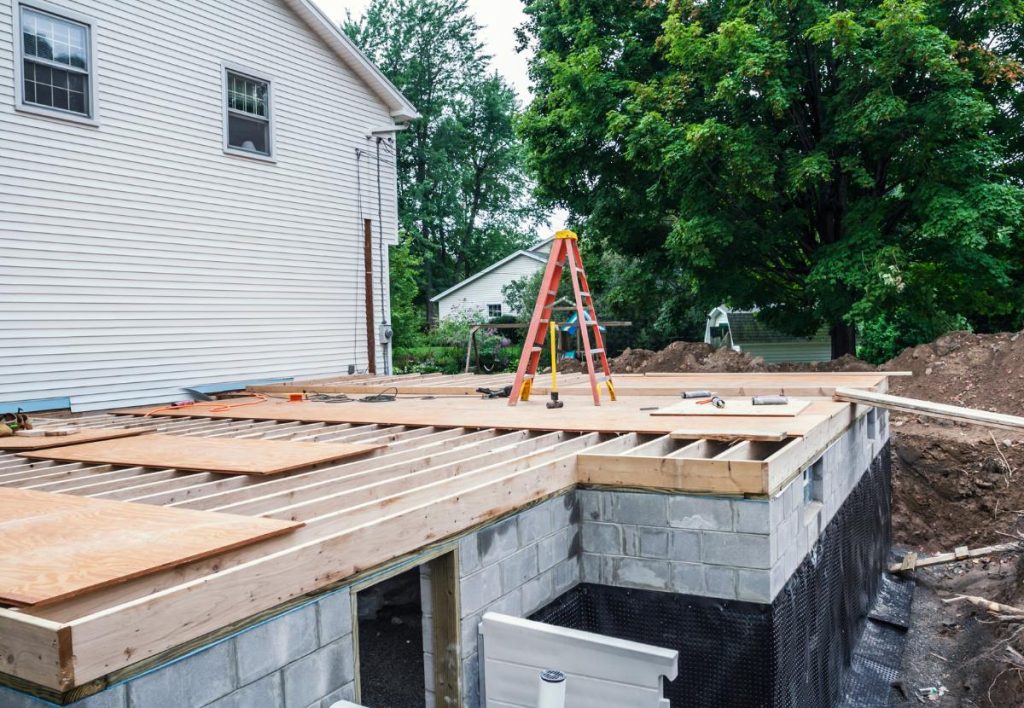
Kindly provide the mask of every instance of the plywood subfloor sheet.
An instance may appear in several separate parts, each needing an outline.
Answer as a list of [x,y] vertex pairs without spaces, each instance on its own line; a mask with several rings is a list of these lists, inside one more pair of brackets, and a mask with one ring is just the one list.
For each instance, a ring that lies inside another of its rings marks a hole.
[[178,469],[186,471],[200,471],[252,475],[272,475],[363,454],[380,447],[379,445],[344,443],[325,443],[279,440],[214,438],[177,436],[154,433],[139,437],[108,440],[23,453],[22,457],[79,462]]
[[725,398],[725,406],[719,409],[710,403],[702,403],[696,399],[682,400],[672,405],[650,412],[656,416],[722,416],[765,417],[794,417],[803,412],[810,404],[809,400],[790,399],[786,404],[778,405],[754,405],[749,398]]
[[0,488],[0,602],[17,605],[41,605],[73,597],[78,594],[192,561],[289,532],[303,523],[96,499],[13,488]]
[[[686,418],[684,423],[676,416],[651,416],[651,412],[664,406],[665,398],[623,398],[615,402],[606,401],[600,406],[594,406],[589,396],[561,396],[564,408],[547,410],[544,397],[532,396],[530,400],[511,408],[505,399],[400,397],[397,401],[386,403],[353,402],[338,404],[308,402],[290,402],[276,399],[225,411],[207,412],[201,405],[181,410],[172,409],[159,412],[154,416],[204,416],[220,418],[337,423],[514,429],[550,431],[614,433],[631,432],[659,434],[671,433],[685,426],[694,437],[717,437],[744,438],[744,431],[750,430],[762,435],[767,431],[786,437],[800,436],[847,405],[818,398],[801,414],[791,417],[767,418],[743,416],[711,416]],[[119,412],[138,414],[148,409]]]
[[136,436],[148,431],[144,429],[94,428],[96,429],[83,429],[67,435],[30,437],[24,436],[13,436],[0,438],[0,450],[13,451],[26,451],[43,449],[111,439]]

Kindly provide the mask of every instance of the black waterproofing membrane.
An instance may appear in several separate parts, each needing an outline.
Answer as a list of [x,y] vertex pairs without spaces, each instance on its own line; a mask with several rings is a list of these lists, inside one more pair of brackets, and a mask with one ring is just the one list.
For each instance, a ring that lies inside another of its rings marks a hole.
[[848,682],[855,650],[874,605],[890,544],[891,485],[890,454],[886,445],[830,523],[815,546],[770,605],[583,583],[532,615],[533,620],[679,650],[679,672],[676,680],[666,684],[665,693],[673,708],[759,706],[802,708],[836,706],[848,691],[868,690],[872,680],[880,676],[882,696],[888,692],[889,673],[882,670],[864,677],[867,683],[859,686]]

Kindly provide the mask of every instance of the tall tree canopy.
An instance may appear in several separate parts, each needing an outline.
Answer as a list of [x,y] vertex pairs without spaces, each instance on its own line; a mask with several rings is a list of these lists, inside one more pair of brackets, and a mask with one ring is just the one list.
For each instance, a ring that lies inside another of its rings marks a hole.
[[524,150],[513,128],[518,110],[514,90],[495,72],[489,70],[488,59],[477,37],[479,27],[466,9],[466,0],[372,0],[361,20],[345,22],[344,30],[415,105],[422,116],[399,135],[397,153],[401,228],[410,242],[409,256],[418,263],[420,302],[532,241],[539,216],[524,168]]
[[531,69],[536,95],[522,126],[543,196],[574,211],[611,247],[627,255],[660,252],[686,274],[679,286],[738,307],[759,306],[770,323],[795,334],[808,334],[824,324],[832,328],[834,355],[853,352],[855,324],[879,352],[919,341],[971,320],[1010,323],[1023,310],[1024,132],[1021,122],[1024,1],[1008,0],[981,2],[926,0],[643,0],[527,0],[528,21],[520,40],[537,46]]

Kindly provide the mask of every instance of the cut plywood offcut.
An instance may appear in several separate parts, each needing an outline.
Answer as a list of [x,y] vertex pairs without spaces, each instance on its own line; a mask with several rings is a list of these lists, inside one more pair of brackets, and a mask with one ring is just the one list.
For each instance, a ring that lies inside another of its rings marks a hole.
[[79,594],[284,534],[304,524],[296,522],[105,500],[13,488],[0,488],[0,602],[16,605],[40,605],[73,597]]
[[136,436],[149,431],[143,428],[126,429],[122,428],[95,428],[93,429],[83,429],[67,435],[13,436],[0,438],[0,450],[13,451],[27,451],[92,442],[111,439]]
[[323,443],[279,440],[214,438],[152,434],[141,437],[110,440],[62,447],[34,452],[20,453],[25,458],[177,469],[187,471],[197,471],[252,475],[273,475],[301,468],[364,454],[382,446],[379,445],[344,443]]
[[650,412],[655,416],[743,416],[766,417],[794,417],[800,414],[811,404],[809,400],[789,399],[787,403],[779,405],[754,405],[750,399],[740,399],[724,398],[725,406],[719,409],[710,403],[704,403],[694,399],[682,400],[672,405]]

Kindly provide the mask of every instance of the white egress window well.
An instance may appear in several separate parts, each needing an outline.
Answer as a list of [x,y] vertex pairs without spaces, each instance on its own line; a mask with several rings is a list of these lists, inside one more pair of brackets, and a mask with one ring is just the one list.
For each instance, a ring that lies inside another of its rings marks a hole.
[[271,99],[270,82],[231,70],[226,68],[225,81],[226,93],[225,124],[226,144],[225,149],[230,152],[269,157],[272,153],[271,140]]
[[91,75],[91,29],[89,24],[73,20],[23,4],[19,9],[21,44],[21,107],[40,108],[47,112],[62,113],[89,118],[93,115]]

